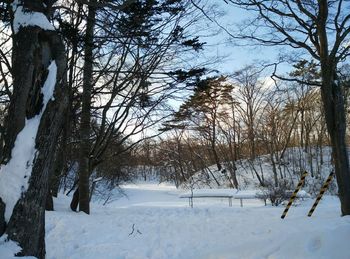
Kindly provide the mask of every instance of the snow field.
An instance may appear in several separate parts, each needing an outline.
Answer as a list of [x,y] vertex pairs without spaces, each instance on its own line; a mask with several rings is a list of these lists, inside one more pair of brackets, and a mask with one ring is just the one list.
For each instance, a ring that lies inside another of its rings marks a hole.
[[127,195],[105,207],[93,202],[91,216],[68,211],[70,198],[63,196],[55,200],[56,212],[47,212],[46,223],[46,234],[47,258],[52,259],[70,258],[74,259],[87,258],[112,258],[116,259],[157,258],[277,258],[350,258],[350,252],[348,248],[348,238],[350,234],[350,217],[339,217],[339,200],[335,197],[327,196],[321,202],[311,218],[307,218],[307,213],[313,202],[313,198],[303,202],[298,206],[291,208],[284,220],[280,219],[284,207],[263,206],[261,201],[250,201],[243,208],[239,207],[239,202],[234,202],[232,208],[228,207],[226,200],[204,199],[200,202],[195,201],[193,210],[188,207],[187,199],[178,199],[179,192],[173,186],[150,184],[140,184],[123,186]]

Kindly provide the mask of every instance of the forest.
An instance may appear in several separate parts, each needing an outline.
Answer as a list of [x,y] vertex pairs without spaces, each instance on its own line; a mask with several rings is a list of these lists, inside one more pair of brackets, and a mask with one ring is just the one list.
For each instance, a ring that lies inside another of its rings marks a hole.
[[[337,198],[337,217],[350,215],[350,168],[348,151],[350,119],[350,1],[344,0],[289,0],[185,0],[0,0],[0,238],[16,242],[21,249],[15,256],[47,257],[45,214],[56,210],[55,201],[63,196],[70,211],[93,215],[91,205],[97,201],[106,206],[114,201],[116,192],[123,193],[123,185],[140,181],[173,184],[179,190],[193,190],[198,188],[243,190],[252,188],[261,190],[273,206],[279,206],[286,198],[286,190],[293,190],[305,171],[309,174],[304,188],[313,198],[318,194],[329,173],[335,172],[335,179],[329,188],[329,194]],[[172,258],[166,255],[155,255],[146,258]],[[132,227],[132,235],[143,232]],[[185,258],[189,255],[179,254],[173,258]],[[197,255],[190,258],[204,258]]]

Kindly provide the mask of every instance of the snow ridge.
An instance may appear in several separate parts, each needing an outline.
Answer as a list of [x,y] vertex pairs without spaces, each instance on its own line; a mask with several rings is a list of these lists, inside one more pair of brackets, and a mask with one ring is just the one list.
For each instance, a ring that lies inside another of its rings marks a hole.
[[4,203],[6,204],[5,219],[8,223],[14,207],[16,203],[20,198],[23,192],[27,191],[28,185],[28,181],[31,175],[33,163],[37,151],[35,147],[35,141],[41,119],[42,116],[50,99],[52,99],[56,82],[57,68],[55,61],[52,61],[48,68],[49,71],[48,76],[42,89],[43,99],[43,107],[41,113],[30,119],[25,121],[25,125],[21,132],[17,136],[11,155],[11,160],[0,168],[0,196]]

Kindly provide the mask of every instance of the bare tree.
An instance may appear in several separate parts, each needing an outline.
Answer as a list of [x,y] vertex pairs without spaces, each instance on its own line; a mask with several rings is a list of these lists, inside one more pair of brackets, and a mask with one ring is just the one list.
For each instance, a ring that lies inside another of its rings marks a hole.
[[256,147],[256,138],[257,138],[255,130],[258,126],[259,120],[263,107],[265,95],[264,82],[262,78],[260,78],[261,74],[259,70],[252,66],[247,66],[233,74],[232,78],[236,87],[237,87],[237,91],[235,94],[236,100],[240,103],[237,107],[237,110],[243,123],[244,123],[247,134],[246,134],[248,142],[250,159],[253,160],[256,156],[257,145]]
[[350,170],[345,138],[346,132],[346,118],[345,113],[343,87],[338,80],[338,63],[349,56],[350,52],[349,38],[350,30],[350,15],[348,11],[349,7],[348,2],[343,0],[335,1],[322,0],[316,1],[287,0],[271,1],[249,0],[231,0],[225,1],[256,15],[249,25],[241,28],[240,32],[232,36],[238,39],[245,39],[269,46],[288,46],[294,49],[299,49],[319,62],[321,69],[321,82],[314,82],[320,86],[328,132],[331,140],[340,199],[342,215],[350,215]]
[[[117,157],[119,153],[104,154],[112,141],[122,146],[131,136],[140,135],[169,115],[169,108],[166,104],[167,100],[181,87],[174,87],[172,75],[169,71],[173,67],[175,58],[181,48],[187,51],[200,49],[201,45],[196,39],[188,40],[184,33],[185,29],[193,22],[190,17],[192,10],[185,9],[186,5],[179,1],[169,2],[164,2],[131,1],[121,5],[116,3],[103,5],[90,0],[87,9],[96,8],[95,19],[87,18],[87,24],[94,22],[93,36],[90,40],[90,44],[86,44],[89,26],[86,25],[84,50],[85,56],[84,64],[83,87],[89,85],[89,92],[82,91],[82,109],[80,115],[80,137],[85,136],[86,141],[80,141],[79,145],[84,144],[84,152],[79,160],[80,172],[79,181],[85,179],[84,190],[88,190],[88,180],[96,166],[113,157]],[[76,210],[78,203],[77,199],[84,198],[77,194],[72,197],[71,209]],[[87,197],[87,193],[80,188],[75,191]],[[181,28],[180,22],[186,20],[186,28]],[[92,57],[93,61],[89,63],[87,58]],[[90,73],[85,73],[88,64]],[[132,146],[136,145],[139,141],[135,141]],[[155,132],[153,136],[161,133]],[[92,46],[89,50],[88,45]]]

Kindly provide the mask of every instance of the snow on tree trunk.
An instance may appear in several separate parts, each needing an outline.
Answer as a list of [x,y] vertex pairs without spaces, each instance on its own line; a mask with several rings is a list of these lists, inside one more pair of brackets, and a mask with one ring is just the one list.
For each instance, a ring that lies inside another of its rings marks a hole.
[[[48,189],[49,177],[52,170],[53,156],[58,137],[62,127],[64,113],[68,103],[65,75],[66,61],[63,43],[44,14],[51,7],[45,5],[43,1],[33,0],[17,0],[13,2],[14,15],[13,26],[15,34],[13,36],[13,94],[5,124],[6,130],[3,163],[0,170],[0,234],[5,231],[9,239],[18,243],[22,249],[18,255],[28,256],[45,257],[45,206]],[[4,220],[8,223],[2,231],[1,230]]]
[[21,197],[22,193],[26,192],[28,188],[28,181],[31,175],[32,171],[33,162],[38,151],[35,147],[35,141],[42,116],[46,108],[48,101],[53,97],[53,93],[56,83],[57,67],[55,61],[53,61],[48,68],[49,72],[45,84],[41,90],[43,95],[43,107],[40,113],[31,119],[25,121],[25,125],[21,132],[18,134],[11,153],[11,158],[8,163],[0,168],[0,196],[6,205],[5,212],[5,219],[8,223],[14,207],[16,203]]

